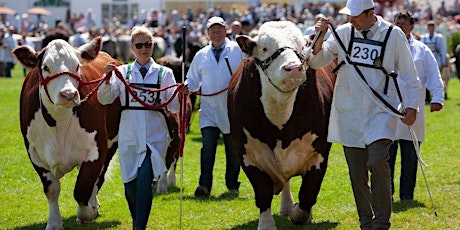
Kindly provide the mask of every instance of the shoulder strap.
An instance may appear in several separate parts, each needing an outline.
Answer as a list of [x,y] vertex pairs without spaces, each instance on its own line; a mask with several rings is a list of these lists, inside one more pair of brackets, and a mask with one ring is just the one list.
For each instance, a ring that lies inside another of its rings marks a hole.
[[160,66],[158,74],[158,77],[157,84],[160,85],[162,80],[163,70],[163,66]]
[[126,76],[126,81],[129,83],[131,71],[133,63],[130,63],[129,65],[128,63]]
[[[161,84],[163,72],[163,66],[160,65],[160,67],[158,73],[157,81],[158,89],[161,89]],[[158,90],[155,97],[155,104],[161,104],[160,93],[160,91]]]
[[350,55],[352,53],[350,53],[352,49],[353,45],[354,36],[355,32],[355,29],[352,25],[351,30],[351,32],[349,44],[348,50],[346,50],[344,51]]
[[385,51],[388,40],[390,35],[393,28],[393,25],[391,25],[388,30],[385,36],[382,47],[381,54],[381,60],[383,61]]

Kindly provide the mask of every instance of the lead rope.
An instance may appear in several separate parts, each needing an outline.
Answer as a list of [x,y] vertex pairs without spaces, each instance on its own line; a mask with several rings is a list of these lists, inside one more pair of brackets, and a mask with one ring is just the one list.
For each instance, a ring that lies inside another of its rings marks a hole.
[[[437,217],[436,207],[434,203],[424,171],[424,167],[427,166],[421,157],[420,152],[418,141],[416,134],[411,125],[407,125],[409,130],[416,154],[416,156],[421,167],[422,175],[423,175],[427,190],[431,203],[434,214]],[[350,58],[343,45],[343,43],[336,31],[334,26],[329,22],[329,27],[332,31],[334,36],[341,46],[344,52],[339,52],[345,62],[349,64],[354,65],[354,64],[349,62]],[[394,112],[385,106],[380,103],[367,89],[359,80],[359,84],[363,89],[374,102],[390,114],[399,118],[403,118],[401,115]],[[402,107],[405,108],[403,101],[401,100]],[[357,68],[355,68],[355,72],[359,74]],[[398,87],[397,83],[395,80],[396,87]],[[358,77],[354,74],[355,78]]]

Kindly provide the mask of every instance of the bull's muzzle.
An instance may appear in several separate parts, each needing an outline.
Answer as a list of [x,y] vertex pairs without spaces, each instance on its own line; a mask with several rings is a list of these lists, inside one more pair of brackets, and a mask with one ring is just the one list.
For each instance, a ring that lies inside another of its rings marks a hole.
[[304,69],[303,65],[298,63],[289,63],[287,64],[282,66],[282,69],[285,71],[289,72],[294,70],[303,71]]
[[62,90],[59,95],[60,95],[61,98],[65,100],[64,101],[68,102],[72,102],[71,106],[76,106],[81,104],[78,91],[75,89],[76,90],[69,89],[65,89],[67,90]]

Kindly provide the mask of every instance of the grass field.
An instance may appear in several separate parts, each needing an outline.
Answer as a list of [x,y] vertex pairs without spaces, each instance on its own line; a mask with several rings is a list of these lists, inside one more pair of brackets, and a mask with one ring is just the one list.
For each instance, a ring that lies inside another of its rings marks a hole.
[[[460,117],[460,83],[458,79],[451,79],[449,87],[449,97],[442,112],[431,114],[427,111],[427,140],[421,148],[423,158],[428,165],[425,172],[435,205],[433,210],[420,169],[419,170],[414,203],[401,203],[396,195],[392,218],[392,229],[460,229],[460,148],[457,139],[460,129],[456,117]],[[198,114],[193,117],[191,132],[187,134],[183,162],[183,189],[182,202],[179,188],[170,188],[170,193],[166,195],[155,195],[148,229],[227,229],[256,229],[259,213],[255,206],[252,188],[243,172],[240,175],[241,184],[240,195],[236,197],[226,193],[224,178],[225,167],[222,142],[218,148],[218,156],[214,173],[214,185],[210,199],[196,199],[193,195],[199,176],[199,154],[201,146],[201,138],[197,122]],[[20,68],[16,67],[13,79],[0,78],[0,229],[44,229],[46,225],[48,209],[42,186],[29,160],[24,147],[19,125],[19,96],[23,78]],[[278,216],[279,210],[279,196],[275,197],[272,208],[279,229],[359,229],[358,219],[348,177],[348,173],[341,146],[334,144],[330,154],[329,165],[317,202],[313,209],[313,225],[295,226],[286,218]],[[101,204],[100,215],[95,224],[87,225],[77,225],[75,221],[77,205],[73,198],[73,187],[77,172],[73,171],[61,180],[60,207],[66,229],[131,229],[131,220],[123,192],[123,186],[120,178],[118,161],[116,157],[112,162],[106,181],[98,196]],[[293,194],[296,201],[300,178],[292,179]],[[395,185],[399,184],[399,169],[397,169]],[[180,183],[180,170],[178,170],[178,187]],[[439,216],[433,215],[435,210]]]

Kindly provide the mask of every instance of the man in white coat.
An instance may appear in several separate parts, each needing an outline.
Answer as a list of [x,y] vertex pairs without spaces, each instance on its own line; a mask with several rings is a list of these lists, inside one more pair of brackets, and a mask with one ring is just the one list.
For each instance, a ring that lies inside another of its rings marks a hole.
[[[415,19],[409,11],[403,11],[396,14],[394,22],[396,26],[400,27],[406,36],[420,80],[422,84],[423,90],[427,89],[431,92],[432,96],[430,104],[430,112],[440,111],[443,107],[444,97],[444,88],[443,83],[436,60],[430,49],[422,42],[415,39],[410,32],[414,29]],[[416,150],[412,141],[408,126],[398,121],[398,139],[391,146],[389,151],[390,155],[389,164],[390,164],[392,180],[392,194],[394,194],[394,174],[397,151],[399,142],[401,156],[401,170],[399,196],[400,200],[413,200],[416,181],[417,168],[418,160]],[[419,113],[415,122],[411,127],[415,132],[419,144],[425,140],[425,96],[419,98]],[[400,81],[400,86],[403,86],[404,82]]]
[[236,42],[229,40],[226,36],[226,25],[224,20],[220,17],[211,17],[207,23],[207,33],[211,43],[200,50],[194,58],[187,74],[186,85],[184,90],[187,92],[196,92],[201,90],[201,99],[199,123],[203,139],[200,162],[201,164],[201,172],[199,180],[199,185],[195,192],[195,197],[206,197],[210,195],[213,177],[213,171],[216,155],[216,149],[220,133],[223,134],[226,156],[226,176],[225,174],[226,185],[230,194],[238,194],[240,182],[238,180],[240,167],[234,144],[231,138],[227,106],[227,93],[226,89],[233,73],[239,65],[244,55]]
[[[319,37],[309,60],[309,65],[313,68],[325,66],[337,59],[340,65],[334,91],[328,134],[328,142],[342,143],[349,170],[349,174],[359,218],[361,229],[389,229],[392,209],[391,190],[391,176],[388,162],[389,156],[388,150],[396,136],[397,125],[399,117],[404,124],[411,125],[416,120],[418,105],[418,98],[422,95],[421,86],[404,33],[399,28],[395,28],[388,22],[374,13],[374,2],[370,0],[348,0],[346,6],[338,12],[349,16],[349,22],[338,27],[326,41]],[[401,108],[401,98],[399,98],[393,72],[406,83],[404,87],[407,97],[404,103],[405,107]],[[330,21],[326,18],[321,18],[316,24],[318,30],[324,32],[319,36],[325,36]]]
[[[436,58],[437,64],[441,73],[444,68],[448,68],[449,61],[447,49],[447,43],[443,34],[436,32],[436,28],[435,21],[429,21],[427,24],[427,28],[428,32],[422,35],[421,41],[428,46],[431,50],[435,58]],[[444,90],[447,94],[447,85],[450,75],[445,74],[444,77],[442,74],[441,76],[444,82]],[[426,102],[429,103],[429,99],[431,95],[427,95]],[[451,71],[446,71],[449,72]]]

